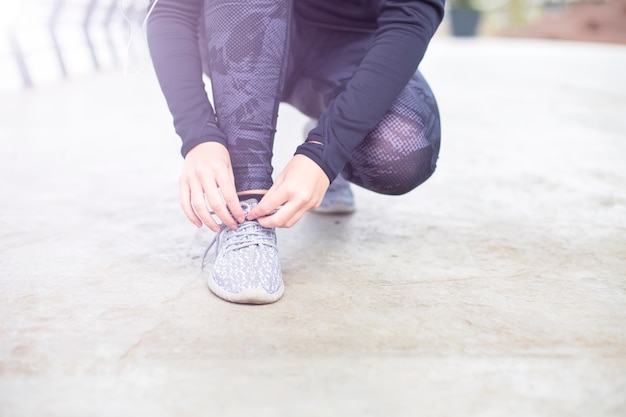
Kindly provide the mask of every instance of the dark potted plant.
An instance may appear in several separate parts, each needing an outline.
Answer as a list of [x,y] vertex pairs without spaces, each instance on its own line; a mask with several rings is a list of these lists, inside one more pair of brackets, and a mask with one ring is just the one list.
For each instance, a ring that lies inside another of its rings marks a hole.
[[481,15],[481,11],[474,0],[448,0],[448,9],[452,31],[452,35],[466,37],[476,35]]

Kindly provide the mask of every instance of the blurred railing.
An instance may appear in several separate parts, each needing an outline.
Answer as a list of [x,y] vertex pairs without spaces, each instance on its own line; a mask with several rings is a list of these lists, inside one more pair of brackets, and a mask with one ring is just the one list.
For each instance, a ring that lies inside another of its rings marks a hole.
[[[124,68],[127,72],[134,73],[148,64],[141,24],[147,10],[148,0],[3,0],[0,12],[0,92],[13,89],[27,88],[47,83],[51,81],[86,73],[114,68]],[[597,3],[607,0],[469,0],[483,12],[480,35],[492,35],[501,32],[504,28],[525,24],[545,14],[564,9],[574,3]],[[448,0],[448,8],[459,0]]]
[[28,88],[71,76],[129,65],[141,49],[141,22],[146,12],[147,0],[3,0],[3,10],[0,14],[0,27],[3,31],[0,41],[0,91],[11,89]]

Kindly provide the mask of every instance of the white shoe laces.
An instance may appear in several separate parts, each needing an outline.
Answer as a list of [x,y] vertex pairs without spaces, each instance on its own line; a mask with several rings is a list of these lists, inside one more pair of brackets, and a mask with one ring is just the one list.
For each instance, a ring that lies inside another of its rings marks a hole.
[[222,245],[224,246],[223,253],[227,253],[233,251],[242,249],[254,245],[264,245],[273,248],[277,248],[276,242],[266,230],[257,221],[246,221],[240,225],[235,231],[221,224],[220,230],[216,235],[205,251],[202,260],[202,268],[204,268],[206,257],[213,246],[215,246],[214,253],[216,257]]

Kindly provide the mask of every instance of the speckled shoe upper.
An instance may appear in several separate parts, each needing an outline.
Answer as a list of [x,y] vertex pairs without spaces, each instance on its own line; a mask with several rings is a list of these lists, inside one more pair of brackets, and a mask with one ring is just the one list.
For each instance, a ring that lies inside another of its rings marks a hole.
[[[244,221],[236,231],[223,226],[205,253],[215,246],[215,258],[212,270],[208,280],[209,288],[219,297],[235,303],[262,304],[275,302],[283,295],[284,287],[281,268],[278,256],[275,230],[263,227],[256,221]],[[254,198],[241,203],[245,214],[258,203]]]

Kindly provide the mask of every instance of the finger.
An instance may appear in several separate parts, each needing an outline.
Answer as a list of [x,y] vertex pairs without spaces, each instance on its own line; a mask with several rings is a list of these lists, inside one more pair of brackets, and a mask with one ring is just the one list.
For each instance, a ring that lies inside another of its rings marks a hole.
[[218,178],[218,182],[223,199],[230,213],[231,217],[235,219],[237,223],[243,223],[245,220],[245,214],[241,206],[234,184],[234,178],[230,175],[223,179]]
[[237,228],[237,223],[229,211],[227,207],[223,201],[219,191],[216,189],[208,193],[205,190],[205,193],[208,203],[211,208],[213,212],[220,220],[224,225],[234,230]]
[[249,211],[247,218],[250,220],[255,220],[272,214],[289,199],[285,193],[281,192],[277,185],[275,183],[268,191],[258,204]]
[[235,192],[232,193],[222,194],[223,197],[231,217],[235,219],[236,223],[242,224],[245,220],[245,212],[243,211],[239,197]]
[[210,211],[208,209],[207,204],[204,198],[205,194],[202,188],[198,185],[191,185],[191,200],[193,208],[196,214],[202,221],[205,225],[215,232],[219,231],[219,226],[216,222],[211,215]]
[[196,227],[200,228],[202,226],[202,222],[200,218],[196,214],[193,209],[191,202],[191,195],[190,191],[189,186],[185,181],[181,181],[179,185],[179,195],[180,203],[184,213],[191,223],[192,222]]
[[289,228],[295,225],[302,217],[306,211],[296,206],[297,205],[286,203],[281,209],[270,215],[262,217],[257,220],[260,225],[267,228]]
[[[198,175],[199,186],[202,192],[201,201],[199,196],[195,197],[199,199],[193,202],[196,212],[205,223],[206,224],[215,224],[218,230],[220,229],[207,208],[207,204],[213,212],[220,220],[224,225],[232,229],[237,229],[237,222],[234,220],[223,201],[221,195],[220,190],[218,190],[217,178],[206,178]],[[211,230],[215,230],[212,226]]]

